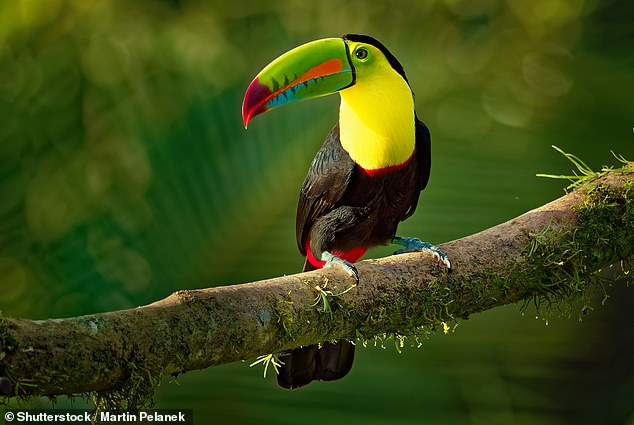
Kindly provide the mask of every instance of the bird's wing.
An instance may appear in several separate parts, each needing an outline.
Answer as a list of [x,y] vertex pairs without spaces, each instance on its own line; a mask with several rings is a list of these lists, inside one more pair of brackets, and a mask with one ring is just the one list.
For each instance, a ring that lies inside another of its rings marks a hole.
[[332,130],[313,160],[300,193],[296,221],[296,235],[298,247],[302,255],[306,255],[306,242],[313,224],[318,218],[331,211],[336,207],[348,188],[356,170],[356,165],[341,145],[339,137],[339,128],[337,124]]
[[418,181],[419,187],[419,191],[422,191],[426,187],[429,180],[431,167],[431,139],[429,130],[424,123],[416,118],[415,123],[416,151],[416,157],[415,159],[418,163],[419,177]]
[[401,221],[409,217],[415,212],[417,205],[420,193],[426,187],[429,180],[431,168],[431,139],[429,130],[423,122],[416,117],[415,120],[415,156],[413,159],[416,165],[415,170],[414,183],[416,188],[413,200]]

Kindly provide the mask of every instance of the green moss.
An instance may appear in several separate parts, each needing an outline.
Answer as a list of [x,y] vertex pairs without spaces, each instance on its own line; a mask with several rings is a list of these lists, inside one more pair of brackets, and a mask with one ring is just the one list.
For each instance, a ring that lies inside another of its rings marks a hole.
[[[423,340],[427,339],[430,334],[436,332],[439,327],[450,324],[454,325],[458,323],[459,317],[453,307],[453,302],[455,295],[448,283],[449,276],[444,272],[440,272],[436,277],[425,285],[420,287],[415,287],[405,284],[397,284],[382,292],[374,299],[365,301],[366,305],[358,306],[343,300],[338,301],[343,315],[362,325],[350,339],[356,339],[358,343],[364,346],[372,345],[383,347],[394,346],[399,352],[406,345],[420,347]],[[375,335],[377,327],[386,331]]]
[[10,331],[4,319],[0,319],[0,378],[3,378],[9,382],[2,382],[3,390],[8,390],[13,392],[13,396],[18,394],[19,387],[12,377],[3,360],[5,356],[17,349],[18,343],[17,341]]
[[[523,282],[523,290],[534,295],[530,300],[537,308],[539,315],[549,317],[554,309],[561,315],[573,315],[576,311],[579,317],[592,309],[592,300],[597,296],[607,299],[607,287],[632,269],[630,261],[634,253],[634,214],[633,185],[630,181],[621,189],[617,190],[607,185],[587,185],[583,201],[575,210],[578,222],[575,231],[547,228],[532,238],[530,246],[526,250],[527,261],[524,272],[529,278]],[[624,259],[615,267],[611,263],[614,258]],[[603,273],[604,267],[612,267],[611,273]]]
[[0,319],[0,352],[10,352],[14,351],[17,347],[17,341],[11,333],[8,328],[4,319]]
[[295,317],[295,312],[294,303],[291,299],[289,291],[284,298],[278,299],[273,307],[273,315],[279,329],[278,333],[279,337],[278,345],[281,347],[294,340],[296,336],[301,334],[302,328],[302,324]]
[[102,391],[96,391],[86,394],[95,405],[97,414],[102,411],[108,411],[113,412],[125,410],[134,410],[145,407],[151,407],[154,403],[154,396],[156,389],[160,383],[160,375],[156,376],[149,370],[142,369],[137,367],[135,362],[131,362],[128,366],[129,374],[128,378],[120,385],[116,388]]

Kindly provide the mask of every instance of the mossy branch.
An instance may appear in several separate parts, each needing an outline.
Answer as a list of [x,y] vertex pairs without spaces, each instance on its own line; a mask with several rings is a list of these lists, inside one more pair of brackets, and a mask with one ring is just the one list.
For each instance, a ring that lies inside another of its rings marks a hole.
[[63,319],[37,320],[0,318],[0,392],[7,396],[75,394],[89,392],[108,400],[119,394],[135,405],[160,377],[237,361],[323,341],[390,334],[413,335],[443,327],[456,320],[500,305],[530,300],[585,304],[588,293],[598,281],[598,270],[619,263],[624,273],[629,273],[634,250],[634,168],[630,166],[599,177],[557,200],[483,232],[441,245],[441,249],[451,258],[455,271],[451,274],[423,254],[407,254],[357,263],[361,282],[350,291],[351,279],[339,271],[328,269],[239,285],[179,291],[164,299],[140,308]]

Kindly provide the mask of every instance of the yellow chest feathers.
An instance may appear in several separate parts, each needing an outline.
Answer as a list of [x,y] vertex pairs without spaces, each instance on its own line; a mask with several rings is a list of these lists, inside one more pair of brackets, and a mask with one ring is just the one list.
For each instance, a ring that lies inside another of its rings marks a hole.
[[367,78],[340,92],[341,100],[339,120],[340,128],[340,138],[342,146],[356,163],[366,170],[376,170],[402,164],[410,158],[415,148],[415,130],[413,97],[409,86],[400,75],[393,73],[388,78],[385,74],[380,78]]

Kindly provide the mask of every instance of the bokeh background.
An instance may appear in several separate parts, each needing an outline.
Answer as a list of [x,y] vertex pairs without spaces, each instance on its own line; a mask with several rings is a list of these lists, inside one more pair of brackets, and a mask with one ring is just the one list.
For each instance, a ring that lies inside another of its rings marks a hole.
[[[294,216],[298,191],[312,157],[337,118],[338,96],[293,105],[254,120],[246,132],[239,111],[244,90],[258,70],[280,54],[306,41],[353,32],[370,34],[383,41],[402,62],[415,92],[418,114],[432,130],[433,175],[415,216],[401,226],[400,232],[440,243],[493,226],[561,195],[566,182],[534,177],[536,173],[570,173],[571,165],[550,147],[556,145],[585,159],[594,168],[617,164],[609,150],[634,159],[634,2],[602,0],[270,1],[16,0],[0,2],[0,309],[3,315],[42,319],[129,308],[152,302],[178,290],[250,281],[299,271],[302,263],[294,242]],[[392,346],[359,349],[353,373],[339,383],[315,383],[298,392],[284,392],[247,362],[188,373],[175,382],[165,379],[156,395],[157,408],[194,408],[197,423],[282,424],[634,424],[634,290],[617,284],[606,303],[579,322],[577,315],[536,319],[534,310],[511,306],[475,315],[449,334],[432,336],[420,349],[406,347],[401,355]],[[47,406],[48,400],[30,400],[27,406]],[[388,255],[390,249],[376,249],[369,256]],[[63,397],[56,406],[71,405]]]

